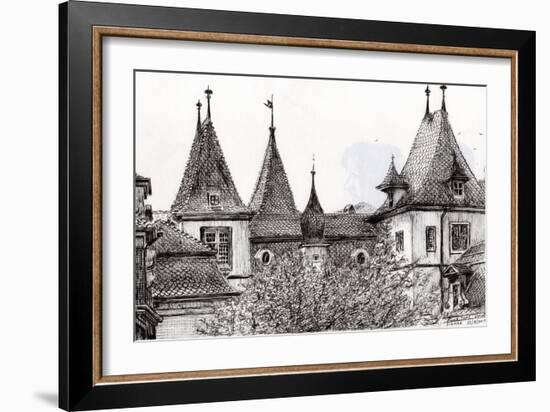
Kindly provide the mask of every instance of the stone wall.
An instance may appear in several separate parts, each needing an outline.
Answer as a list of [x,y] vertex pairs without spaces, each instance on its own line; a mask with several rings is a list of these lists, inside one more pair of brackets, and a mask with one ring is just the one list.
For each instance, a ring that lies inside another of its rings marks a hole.
[[179,300],[156,302],[155,305],[157,312],[163,317],[163,321],[157,326],[156,335],[156,339],[179,339],[192,338],[198,336],[196,329],[199,320],[212,315],[213,311],[213,300],[195,300],[191,301]]

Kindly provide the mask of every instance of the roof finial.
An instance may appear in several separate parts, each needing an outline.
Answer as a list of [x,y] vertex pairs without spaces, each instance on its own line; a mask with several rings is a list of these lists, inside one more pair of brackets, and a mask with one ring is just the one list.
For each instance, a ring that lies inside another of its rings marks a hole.
[[201,123],[201,110],[202,104],[200,100],[201,99],[199,99],[196,104],[198,113],[197,124],[197,130],[200,129]]
[[315,175],[316,171],[315,173],[315,155],[313,152],[312,159],[312,167],[311,174],[314,175]]
[[428,115],[430,113],[429,102],[429,97],[431,92],[429,86],[430,85],[427,85],[425,90],[426,98],[426,110],[425,115]]
[[274,110],[273,99],[273,95],[271,95],[271,100],[267,99],[266,103],[263,104],[270,109],[271,113],[271,124],[270,129],[274,129]]
[[443,84],[443,85],[440,86],[440,88],[442,91],[442,101],[441,110],[444,112],[446,112],[445,96],[445,92],[447,88],[447,86]]
[[206,90],[204,91],[206,95],[207,101],[207,118],[210,119],[211,117],[210,100],[213,93],[213,92],[208,85]]

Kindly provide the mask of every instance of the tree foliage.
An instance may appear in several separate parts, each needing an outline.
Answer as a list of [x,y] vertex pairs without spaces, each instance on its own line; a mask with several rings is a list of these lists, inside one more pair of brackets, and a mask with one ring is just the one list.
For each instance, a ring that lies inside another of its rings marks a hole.
[[413,326],[429,319],[436,295],[431,299],[424,296],[413,304],[414,266],[396,251],[387,226],[383,226],[380,231],[379,239],[371,254],[362,266],[348,259],[337,261],[329,258],[320,269],[304,265],[300,252],[289,253],[279,258],[277,263],[254,273],[249,284],[239,297],[215,303],[213,315],[199,321],[198,333],[210,335],[246,335],[315,332],[337,330],[373,329]]

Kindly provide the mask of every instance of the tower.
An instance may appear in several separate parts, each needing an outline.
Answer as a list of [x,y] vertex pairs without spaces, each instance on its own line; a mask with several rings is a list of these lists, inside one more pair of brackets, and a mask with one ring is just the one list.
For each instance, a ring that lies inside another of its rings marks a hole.
[[390,224],[397,251],[402,253],[409,261],[418,264],[415,273],[416,278],[427,277],[426,290],[436,286],[440,288],[441,302],[441,310],[452,310],[453,306],[448,304],[459,293],[464,285],[456,284],[456,278],[448,276],[446,270],[449,265],[454,263],[470,246],[483,241],[485,236],[485,192],[470,168],[464,157],[456,139],[450,122],[446,104],[446,96],[447,86],[443,85],[440,88],[442,93],[441,108],[431,113],[429,104],[430,88],[426,87],[426,108],[415,138],[402,171],[398,173],[392,157],[389,169],[383,181],[377,188],[387,194],[386,200],[370,218],[371,223],[386,222]]
[[376,188],[387,194],[387,202],[389,207],[393,207],[393,205],[398,203],[402,196],[406,193],[408,186],[405,178],[397,172],[394,161],[394,156],[392,155],[391,161],[389,166],[388,171],[384,179]]
[[250,224],[250,238],[252,265],[258,269],[270,266],[278,260],[283,254],[295,251],[300,243],[301,237],[299,222],[300,214],[296,208],[293,195],[277,144],[274,121],[274,103],[273,96],[264,104],[270,111],[271,122],[268,128],[269,136],[262,163],[250,202],[249,207],[254,214]]
[[212,90],[208,86],[205,91],[207,106],[206,118],[201,121],[201,102],[197,102],[197,125],[190,153],[179,189],[171,208],[172,219],[178,223],[180,229],[210,246],[216,253],[219,267],[226,277],[238,284],[238,279],[249,276],[250,268],[248,226],[251,215],[250,209],[244,205],[239,195],[227,164],[212,120],[211,107]]
[[303,241],[301,245],[301,250],[303,254],[305,265],[320,269],[328,256],[328,249],[329,245],[325,239],[325,215],[317,195],[315,185],[315,167],[313,158],[313,164],[311,172],[312,179],[310,195],[308,203],[301,216],[300,223]]

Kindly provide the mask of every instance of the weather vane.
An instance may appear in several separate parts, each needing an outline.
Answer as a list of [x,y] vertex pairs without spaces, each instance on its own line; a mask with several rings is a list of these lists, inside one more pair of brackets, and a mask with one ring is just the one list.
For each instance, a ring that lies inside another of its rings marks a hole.
[[273,94],[271,97],[271,101],[270,99],[267,99],[266,103],[264,103],[265,106],[270,109],[271,113],[271,128],[275,127],[274,126],[273,111],[274,111],[273,100]]

